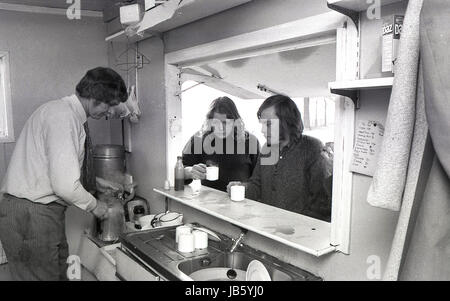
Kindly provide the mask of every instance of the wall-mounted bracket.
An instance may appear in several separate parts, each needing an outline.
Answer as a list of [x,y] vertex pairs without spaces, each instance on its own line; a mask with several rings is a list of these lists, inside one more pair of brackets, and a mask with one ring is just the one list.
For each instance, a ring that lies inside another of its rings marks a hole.
[[349,9],[327,2],[327,4],[328,8],[345,15],[351,19],[354,23],[358,31],[359,31],[359,12]]
[[332,94],[336,94],[342,96],[344,96],[350,98],[354,102],[355,108],[355,109],[359,109],[360,107],[359,94],[360,94],[358,90],[353,90],[335,89],[330,89],[330,91]]

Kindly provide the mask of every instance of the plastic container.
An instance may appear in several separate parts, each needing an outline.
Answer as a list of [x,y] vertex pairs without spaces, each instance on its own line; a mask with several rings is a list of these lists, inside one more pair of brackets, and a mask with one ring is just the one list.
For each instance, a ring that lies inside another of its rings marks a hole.
[[108,213],[108,217],[100,222],[99,239],[106,242],[110,242],[117,241],[124,230],[125,222],[124,211],[122,206],[119,200],[110,200],[108,203],[108,207],[107,211]]

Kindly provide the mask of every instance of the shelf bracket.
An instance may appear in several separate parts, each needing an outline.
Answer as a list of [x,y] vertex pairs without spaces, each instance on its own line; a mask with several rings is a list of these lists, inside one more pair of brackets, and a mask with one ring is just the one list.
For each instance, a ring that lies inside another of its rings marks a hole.
[[345,15],[351,19],[354,23],[358,31],[359,31],[359,12],[352,10],[327,2],[327,6],[331,9]]
[[163,212],[169,212],[169,198],[167,197],[165,197],[165,211]]
[[355,109],[359,109],[360,107],[359,95],[359,91],[355,90],[334,89],[333,89],[329,89],[332,94],[336,94],[342,96],[344,96],[350,98],[354,102],[355,108]]

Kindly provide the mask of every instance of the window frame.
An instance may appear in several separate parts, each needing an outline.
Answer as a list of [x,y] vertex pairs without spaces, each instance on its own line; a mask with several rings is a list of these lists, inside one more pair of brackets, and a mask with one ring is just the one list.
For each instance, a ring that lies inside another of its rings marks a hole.
[[0,87],[3,87],[5,100],[5,107],[7,134],[5,137],[0,137],[0,143],[10,143],[15,141],[13,122],[12,111],[11,93],[10,72],[10,67],[9,52],[5,51],[0,51],[0,72],[2,75],[0,78],[3,82]]
[[[173,168],[179,149],[183,147],[181,121],[181,85],[183,80],[180,68],[203,64],[213,61],[222,61],[306,47],[315,46],[330,42],[333,37],[336,44],[336,80],[353,80],[359,77],[358,67],[359,57],[359,36],[357,28],[350,19],[336,12],[329,12],[253,32],[247,33],[165,54],[166,94],[166,111],[167,149],[166,170],[168,180],[173,178]],[[334,246],[336,250],[346,254],[350,253],[351,216],[352,198],[352,174],[348,168],[353,147],[355,112],[353,101],[348,98],[339,96],[336,100],[335,109],[335,148],[333,172],[333,196],[332,217],[330,235],[330,245]]]

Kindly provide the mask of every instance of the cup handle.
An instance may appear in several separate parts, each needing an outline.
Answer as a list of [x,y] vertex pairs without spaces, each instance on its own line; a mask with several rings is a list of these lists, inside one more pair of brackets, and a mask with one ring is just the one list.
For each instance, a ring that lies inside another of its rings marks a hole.
[[155,216],[151,221],[150,223],[153,229],[154,227],[155,229],[155,226],[159,219]]

